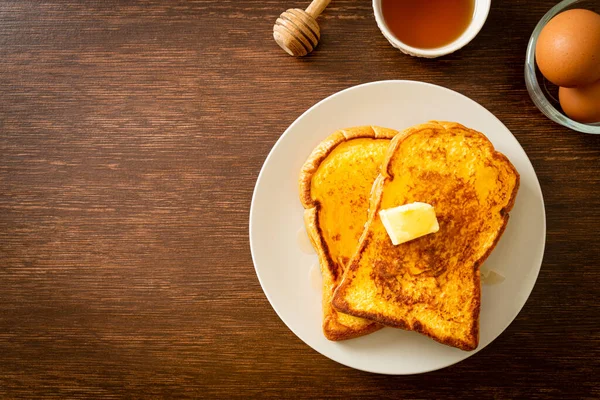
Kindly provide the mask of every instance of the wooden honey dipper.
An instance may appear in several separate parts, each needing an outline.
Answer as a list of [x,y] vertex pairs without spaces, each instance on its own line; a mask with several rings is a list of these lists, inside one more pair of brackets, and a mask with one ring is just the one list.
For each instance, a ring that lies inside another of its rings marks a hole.
[[289,9],[281,14],[277,20],[273,28],[273,36],[278,45],[289,54],[293,56],[303,56],[311,52],[317,45],[320,38],[320,29],[316,19],[323,11],[327,7],[331,0],[313,0],[305,11],[297,8],[293,9]]

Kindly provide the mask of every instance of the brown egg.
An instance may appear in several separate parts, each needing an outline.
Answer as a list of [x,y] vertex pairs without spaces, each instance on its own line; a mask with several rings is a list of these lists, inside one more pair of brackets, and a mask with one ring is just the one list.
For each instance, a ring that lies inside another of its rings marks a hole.
[[600,122],[600,79],[598,81],[589,85],[575,88],[569,88],[559,87],[559,101],[564,112],[571,118],[579,122],[586,123]]
[[600,79],[600,15],[590,10],[578,9],[572,9],[559,14],[549,21],[540,33],[536,46],[536,59],[539,69],[547,79],[558,86],[567,87],[579,86],[589,84]]

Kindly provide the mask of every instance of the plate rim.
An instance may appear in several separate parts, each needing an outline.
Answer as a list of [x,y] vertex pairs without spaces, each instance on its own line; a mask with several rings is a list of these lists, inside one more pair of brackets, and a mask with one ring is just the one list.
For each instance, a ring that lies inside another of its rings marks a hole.
[[[269,303],[279,318],[292,333],[312,350],[333,361],[350,368],[366,372],[385,375],[394,375],[401,376],[422,374],[450,367],[471,357],[482,350],[501,336],[521,312],[527,303],[537,283],[543,263],[547,238],[547,222],[544,197],[537,174],[529,157],[516,137],[508,127],[494,114],[476,101],[461,93],[443,86],[416,80],[378,80],[351,86],[333,93],[315,103],[296,118],[283,132],[271,148],[261,167],[254,186],[250,206],[248,231],[251,256],[254,269],[262,290]],[[361,366],[355,366],[331,357],[316,349],[294,330],[290,326],[266,290],[258,269],[254,252],[253,227],[257,190],[261,181],[264,177],[265,167],[283,141],[303,118],[323,103],[332,100],[336,97],[348,92],[361,89],[368,86],[383,85],[388,84],[410,84],[427,86],[446,91],[464,98],[496,120],[513,138],[525,156],[535,176],[535,187],[541,201],[543,241],[539,258],[539,262],[533,283],[522,305],[510,319],[497,335],[497,336],[484,346],[469,352],[465,352],[466,356],[446,365],[407,373],[390,372],[365,368]]]

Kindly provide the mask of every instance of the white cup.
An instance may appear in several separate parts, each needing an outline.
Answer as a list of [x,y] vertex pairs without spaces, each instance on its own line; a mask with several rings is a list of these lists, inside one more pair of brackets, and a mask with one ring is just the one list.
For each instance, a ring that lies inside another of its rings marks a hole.
[[454,41],[444,46],[430,49],[423,49],[410,46],[402,42],[393,35],[386,24],[383,16],[381,4],[382,0],[373,0],[373,8],[376,21],[379,28],[384,36],[390,43],[390,44],[404,53],[412,56],[428,58],[435,58],[455,52],[470,42],[479,32],[483,26],[488,16],[491,4],[491,0],[475,0],[474,11],[473,17],[467,29]]

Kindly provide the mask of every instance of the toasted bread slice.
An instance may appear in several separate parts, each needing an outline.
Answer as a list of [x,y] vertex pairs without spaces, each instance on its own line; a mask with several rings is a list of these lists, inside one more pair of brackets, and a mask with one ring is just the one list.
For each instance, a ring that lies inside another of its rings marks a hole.
[[380,329],[380,325],[367,320],[339,313],[332,308],[331,299],[334,291],[340,282],[347,263],[354,252],[368,217],[370,191],[374,181],[377,176],[391,139],[398,131],[377,127],[365,126],[336,131],[316,147],[302,168],[299,181],[300,187],[300,199],[305,210],[304,214],[305,226],[312,244],[318,254],[323,280],[323,330],[326,337],[331,340],[344,340],[367,334]]
[[[480,299],[480,266],[495,246],[505,228],[519,185],[519,174],[506,157],[497,151],[484,135],[456,123],[432,121],[406,130],[393,139],[373,188],[368,223],[345,275],[332,300],[332,304],[338,311],[373,320],[386,325],[417,331],[445,344],[465,350],[473,350],[478,346]],[[419,201],[432,204],[435,208],[440,228],[437,232],[397,246],[393,245],[378,215],[379,210]]]

